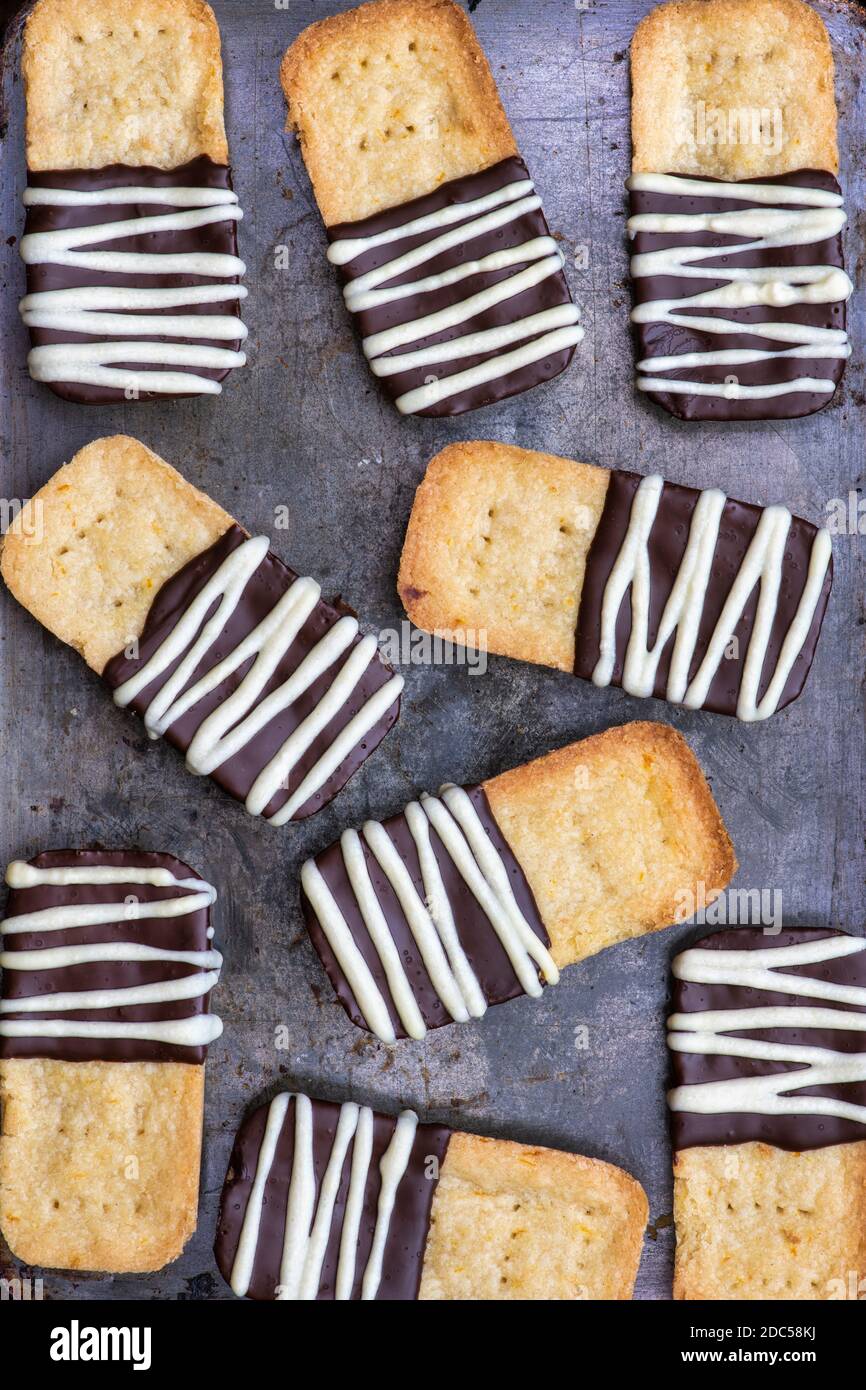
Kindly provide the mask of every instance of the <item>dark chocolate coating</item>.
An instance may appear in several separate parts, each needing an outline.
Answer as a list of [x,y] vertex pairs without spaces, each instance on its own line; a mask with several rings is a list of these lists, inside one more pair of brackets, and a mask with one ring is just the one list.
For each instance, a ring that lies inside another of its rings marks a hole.
[[[430,838],[462,946],[488,1004],[504,1003],[524,992],[497,934],[458,870],[431,824]],[[361,836],[361,842],[372,886],[387,922],[425,1024],[430,1029],[450,1024],[453,1020],[432,985],[406,917],[384,871]],[[334,842],[314,860],[348,924],[354,940],[388,1006],[395,1034],[399,1039],[407,1036],[392,1000],[381,961],[369,935],[347,873],[339,841]],[[527,922],[546,947],[550,942],[529,884],[494,817],[482,785],[465,788],[486,831],[507,872],[513,894]],[[346,978],[328,942],[312,906],[302,888],[301,895],[306,926],[341,1004],[355,1025],[365,1030],[369,1029]],[[403,812],[381,823],[406,867],[422,900],[426,898],[416,847]]]
[[[113,690],[125,682],[149,659],[226,557],[246,540],[244,531],[234,523],[215,544],[195,558],[163,585],[152,604],[138,646],[136,660],[119,653],[108,662],[102,675]],[[244,801],[258,774],[293,731],[309,715],[360,638],[359,634],[349,648],[295,701],[272,720],[241,749],[210,773],[213,780],[236,799]],[[190,685],[223,659],[262,621],[298,577],[270,551],[250,579],[232,616],[190,679]],[[316,736],[291,773],[286,787],[277,790],[263,813],[271,817],[284,804],[312,766],[361,707],[394,673],[377,656],[369,665],[346,703]],[[337,794],[380,742],[399,716],[399,698],[313,796],[300,807],[291,819],[302,819],[318,811]],[[314,646],[347,610],[319,600],[259,696],[258,704],[291,675]],[[171,725],[164,736],[175,747],[185,753],[202,721],[238,687],[252,663],[248,661]],[[182,655],[129,704],[140,715],[181,661]]]
[[[702,268],[720,269],[719,280],[649,275],[632,280],[635,306],[654,300],[691,296],[723,285],[726,267],[826,265],[843,268],[842,241],[839,235],[822,242],[726,255],[725,249],[746,238],[711,232],[637,233],[630,243],[631,254],[643,254],[682,245],[719,248],[719,256],[699,262]],[[830,393],[794,392],[769,398],[738,399],[651,391],[646,394],[666,411],[684,420],[760,420],[801,417],[822,409],[833,398]],[[770,361],[680,369],[647,375],[721,383],[732,373],[743,386],[778,383],[808,376],[841,381],[845,359],[783,358]],[[775,340],[765,340],[750,334],[712,333],[656,322],[634,325],[638,359],[741,347],[773,352],[792,345]],[[758,306],[736,309],[686,309],[688,315],[722,317],[742,323],[787,322],[845,330],[846,308],[843,302],[782,307]],[[764,207],[744,199],[662,194],[635,190],[630,193],[630,215],[715,213]],[[791,208],[784,198],[784,187],[806,187],[841,193],[834,175],[818,170],[802,170],[740,182],[780,185],[778,208]]]
[[[40,933],[32,932],[3,936],[3,950],[19,951],[110,942],[131,942],[169,950],[202,952],[211,949],[209,907],[176,918],[124,919],[123,904],[131,896],[143,903],[186,896],[192,889],[122,883],[116,884],[45,885],[8,891],[6,919],[60,905],[118,903],[118,922]],[[1,996],[6,1000],[71,991],[132,987],[194,975],[200,967],[166,961],[103,961],[38,971],[4,970]],[[204,1063],[207,1048],[125,1039],[13,1038],[0,1036],[0,1058],[47,1058],[68,1061],[143,1061]],[[31,1014],[3,1014],[5,1020],[62,1018],[70,1021],[115,1022],[169,1021],[209,1012],[209,993],[193,999],[120,1008]],[[28,861],[37,868],[112,866],[165,868],[178,878],[200,878],[186,863],[166,854],[137,851],[62,851],[45,852]]]
[[[600,653],[601,618],[604,590],[627,531],[634,497],[642,478],[636,473],[612,470],[603,512],[588,554],[577,623],[574,672],[590,680]],[[654,644],[660,620],[686,549],[694,509],[701,494],[700,490],[665,482],[649,539],[651,588],[648,645]],[[761,518],[762,508],[728,498],[724,508],[697,641],[689,673],[690,681],[699,667],[740,566]],[[786,543],[777,607],[758,693],[759,700],[768,685],[807,580],[810,555],[817,528],[801,518],[793,517]],[[743,669],[754,624],[760,588],[756,584],[735,630],[738,656],[724,656],[711,683],[703,708],[735,716]],[[808,635],[792,667],[779,703],[780,710],[800,695],[812,663],[832,583],[832,558]],[[616,658],[611,685],[620,686],[631,627],[631,590],[624,595],[616,626]],[[659,661],[653,694],[664,699],[675,638],[673,633]]]
[[[383,1258],[382,1278],[376,1298],[383,1301],[413,1301],[418,1295],[434,1190],[452,1131],[433,1124],[418,1125],[408,1166],[398,1190]],[[265,1187],[262,1218],[248,1298],[273,1301],[278,1286],[294,1147],[295,1104],[291,1101],[282,1126],[271,1171]],[[247,1115],[236,1136],[222,1196],[215,1245],[216,1261],[223,1276],[229,1283],[270,1107],[264,1104]],[[379,1163],[393,1135],[396,1123],[392,1117],[375,1114],[373,1144],[357,1245],[353,1299],[359,1300],[363,1276],[372,1244],[380,1186]],[[317,1298],[325,1301],[334,1299],[338,1256],[354,1146],[353,1141],[345,1158]],[[342,1106],[313,1099],[313,1147],[318,1200]],[[427,1176],[428,1165],[435,1175]]]
[[[866,1124],[825,1115],[773,1115],[746,1113],[701,1114],[670,1110],[670,1123],[673,1148],[762,1142],[795,1152],[866,1140]],[[751,1008],[811,1006],[863,1013],[854,1006],[785,993],[722,985],[693,984],[674,979],[671,1003],[672,1013]],[[735,1078],[801,1071],[800,1065],[671,1051],[672,1084],[676,1087]],[[829,929],[797,929],[770,935],[759,929],[739,928],[712,933],[694,944],[700,950],[769,950],[847,934]],[[733,1037],[751,1037],[780,1044],[821,1047],[852,1054],[866,1052],[866,1033],[842,1029],[778,1028],[729,1034]],[[866,950],[820,963],[785,967],[785,973],[866,989]],[[832,1097],[857,1105],[866,1105],[866,1082],[806,1088],[795,1093],[801,1097],[815,1096]]]
[[[231,188],[230,169],[202,156],[169,171],[147,166],[110,165],[96,170],[29,171],[28,180],[30,187],[57,188],[94,192],[125,185],[171,189],[180,186]],[[27,293],[32,293],[86,286],[149,288],[173,288],[220,283],[233,286],[238,279],[198,275],[160,274],[118,274],[47,263],[27,266]],[[197,252],[237,256],[236,221],[224,220],[189,230],[147,232],[80,249],[163,254]],[[32,206],[27,208],[24,235],[164,214],[175,209],[168,191],[165,204],[128,204],[81,207]],[[50,388],[63,399],[89,405],[131,400],[121,388],[51,381]],[[30,328],[31,345],[124,340],[109,333],[71,333],[52,329]],[[147,314],[240,315],[237,299],[180,308],[148,309]],[[190,372],[221,382],[232,368],[212,368],[171,365],[152,366],[132,360],[111,366],[150,370]],[[232,342],[173,337],[169,339],[148,334],[147,341],[202,344],[238,351],[242,339]],[[138,400],[171,399],[171,393],[142,392]]]
[[[510,157],[481,172],[445,182],[433,192],[356,222],[331,225],[327,230],[330,241],[371,236],[458,203],[472,202],[510,183],[530,177],[521,158]],[[480,312],[461,323],[393,350],[387,357],[450,341],[470,333],[498,327],[572,300],[564,275],[559,271],[526,290]],[[388,304],[360,311],[355,316],[361,338],[438,311],[513,275],[518,266],[502,270],[481,272],[444,289],[411,295]],[[464,241],[430,261],[387,282],[389,288],[441,272],[550,233],[542,208],[524,213],[502,227]],[[575,349],[570,346],[508,374],[446,398],[431,407],[414,413],[432,416],[452,416],[503,400],[554,378],[568,367]],[[449,359],[378,379],[392,400],[424,384],[429,375],[444,378],[509,351],[539,334],[535,333],[504,348],[457,360]],[[368,251],[339,270],[346,283],[438,236],[444,228],[399,239]]]

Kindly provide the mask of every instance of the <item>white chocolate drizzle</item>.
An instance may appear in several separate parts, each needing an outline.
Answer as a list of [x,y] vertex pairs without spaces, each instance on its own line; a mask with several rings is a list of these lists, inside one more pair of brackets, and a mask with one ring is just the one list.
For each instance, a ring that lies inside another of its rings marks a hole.
[[[717,366],[735,366],[784,359],[846,359],[852,350],[845,331],[788,321],[741,322],[725,316],[724,311],[759,306],[775,307],[846,302],[854,289],[848,275],[838,267],[827,265],[781,265],[706,267],[700,262],[754,252],[821,243],[838,234],[847,222],[841,196],[828,190],[784,185],[712,182],[648,173],[632,175],[627,181],[628,190],[684,197],[742,200],[763,205],[757,208],[701,213],[641,213],[628,218],[628,233],[681,234],[711,232],[741,239],[721,246],[699,247],[683,241],[669,248],[632,256],[631,273],[635,279],[653,275],[716,282],[716,287],[678,298],[653,300],[636,306],[630,315],[634,323],[663,323],[694,332],[751,336],[757,340],[754,348],[714,349],[642,359],[638,364],[638,389],[645,391],[742,399],[768,399],[796,392],[832,394],[836,384],[832,379],[809,376],[755,385],[730,381],[712,382],[664,376],[667,371]],[[761,344],[769,341],[791,345],[768,350]]]
[[754,1113],[770,1115],[824,1115],[866,1124],[866,1108],[834,1096],[806,1096],[797,1093],[814,1088],[866,1082],[866,1052],[839,1052],[826,1045],[788,1044],[730,1034],[781,1029],[823,1032],[830,1030],[866,1032],[866,988],[829,982],[798,973],[786,973],[786,968],[820,964],[866,950],[866,940],[843,935],[764,950],[718,950],[694,948],[681,953],[673,962],[673,975],[681,981],[785,994],[818,1001],[815,1005],[767,1006],[675,1013],[669,1019],[668,1047],[677,1052],[789,1064],[790,1070],[678,1086],[669,1092],[668,1102],[672,1110],[703,1114]]
[[[455,203],[374,235],[338,238],[328,249],[328,260],[342,267],[377,247],[421,236],[421,243],[349,282],[343,291],[350,313],[382,307],[410,297],[440,291],[483,275],[506,270],[512,272],[503,279],[461,298],[459,293],[439,311],[420,313],[396,326],[367,335],[362,346],[375,376],[386,377],[415,368],[436,366],[487,353],[496,354],[464,370],[437,377],[396,397],[398,411],[408,415],[430,408],[445,399],[504,376],[579,343],[584,335],[577,308],[570,302],[516,318],[500,326],[481,330],[471,328],[474,317],[560,273],[564,258],[551,235],[533,236],[513,248],[496,250],[437,273],[425,274],[402,285],[389,284],[472,239],[489,235],[542,206],[531,179],[517,179],[471,202]],[[467,324],[469,330],[440,344],[423,345],[425,339]],[[415,343],[421,346],[395,354],[395,350]]]
[[[268,554],[268,537],[251,537],[229,553],[182,614],[171,631],[141,668],[114,691],[114,702],[124,708],[174,662],[179,664],[148,704],[143,718],[148,734],[155,739],[252,658],[252,663],[240,683],[199,725],[185,755],[188,769],[198,775],[207,775],[239,751],[288,708],[348,652],[345,660],[316,704],[260,770],[244,803],[249,814],[261,815],[318,736],[347,703],[371,664],[377,660],[377,640],[370,634],[355,642],[360,627],[355,617],[344,616],[332,625],[284,682],[262,699],[262,692],[320,598],[320,586],[310,578],[298,578],[263,619],[237,646],[193,682],[193,674],[212,648],[240,602],[247,583]],[[355,746],[362,741],[397,699],[405,682],[396,674],[374,692],[332,740],[281,807],[268,818],[271,824],[283,825],[322,787]]]
[[[394,892],[437,997],[454,1021],[461,1022],[484,1015],[487,1001],[463,949],[429,835],[432,826],[462,880],[482,910],[508,958],[523,991],[536,998],[542,991],[539,972],[547,983],[557,983],[560,974],[548,950],[522,914],[510,884],[507,871],[466,790],[446,784],[439,797],[425,795],[405,808],[404,816],[418,856],[424,892],[423,898],[381,822],[367,821],[361,831],[345,830],[340,841],[343,864],[356,904],[375,949],[393,1005],[407,1036],[422,1039],[427,1030],[413,987],[373,887],[361,839],[371,853]],[[301,885],[351,990],[368,1028],[386,1043],[396,1041],[387,1000],[355,941],[349,924],[314,859],[301,868]]]
[[764,508],[754,535],[732,583],[702,661],[690,681],[688,676],[698,639],[726,497],[718,488],[702,491],[693,512],[686,549],[660,620],[654,647],[648,648],[651,580],[649,541],[665,483],[658,474],[642,478],[634,496],[627,531],[608,579],[602,599],[600,654],[591,679],[598,686],[610,685],[617,656],[617,618],[627,591],[631,593],[631,626],[621,685],[632,696],[652,696],[657,669],[667,642],[675,635],[665,698],[695,710],[702,707],[751,594],[760,583],[758,605],[743,665],[736,712],[739,719],[749,722],[765,719],[776,711],[795,662],[809,634],[831,558],[831,538],[826,528],[818,530],[813,542],[805,586],[764,695],[758,697],[782,581],[785,545],[792,519],[786,507],[774,506]]
[[[226,369],[245,364],[245,354],[218,344],[244,341],[248,331],[236,314],[195,314],[197,304],[241,302],[248,292],[234,280],[245,272],[245,265],[236,255],[202,252],[137,252],[93,249],[121,238],[190,231],[216,223],[240,220],[243,215],[233,190],[213,187],[151,187],[125,186],[97,191],[28,187],[24,194],[24,206],[96,207],[136,203],[170,205],[171,212],[25,234],[19,248],[26,265],[48,264],[76,268],[98,275],[177,276],[214,278],[220,283],[170,287],[114,287],[97,284],[26,294],[18,307],[28,328],[95,335],[94,342],[41,344],[32,349],[27,359],[34,380],[108,387],[130,392],[219,394],[221,384],[195,371],[142,370],[116,363],[139,363],[146,367]],[[152,341],[156,338],[207,340],[181,343]],[[177,308],[175,315],[155,311]]]
[[[315,1174],[313,1106],[307,1096],[281,1093],[271,1101],[230,1277],[231,1288],[240,1297],[247,1295],[253,1275],[264,1213],[264,1192],[273,1169],[279,1138],[294,1098],[294,1139],[279,1280],[275,1293],[277,1301],[311,1301],[317,1298],[326,1253],[332,1235],[337,1198],[348,1151],[352,1145],[349,1184],[343,1211],[335,1286],[335,1301],[348,1301],[356,1279],[358,1236],[371,1165],[373,1142],[373,1111],[349,1102],[342,1104],[333,1144],[318,1194]],[[381,1282],[384,1256],[399,1187],[409,1164],[418,1122],[415,1112],[405,1110],[396,1121],[392,1138],[380,1161],[380,1186],[374,1234],[361,1282],[361,1301],[375,1301]]]
[[[129,940],[0,951],[0,970],[31,973],[109,962],[132,966],[141,962],[195,967],[189,975],[136,985],[63,991],[0,999],[0,1037],[142,1041],[199,1048],[215,1040],[222,1033],[221,1019],[207,1012],[180,1019],[151,1019],[135,1022],[13,1018],[4,1016],[35,1013],[61,1015],[75,1011],[96,1011],[161,1005],[208,996],[218,981],[223,958],[216,950],[192,951],[150,946],[135,940],[135,925],[130,926]],[[7,868],[6,883],[18,891],[43,886],[67,887],[115,885],[131,889],[127,897],[115,903],[67,904],[12,916],[0,922],[2,937],[73,930],[95,926],[158,919],[175,919],[209,908],[216,899],[216,889],[199,878],[177,878],[168,868],[101,865],[43,868],[15,860]],[[140,902],[133,891],[140,885],[197,890],[174,898]]]

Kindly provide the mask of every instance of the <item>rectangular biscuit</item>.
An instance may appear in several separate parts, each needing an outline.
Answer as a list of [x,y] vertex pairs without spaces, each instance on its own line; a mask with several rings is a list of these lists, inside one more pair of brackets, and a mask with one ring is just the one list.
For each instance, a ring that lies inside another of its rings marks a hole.
[[383,823],[369,821],[305,863],[300,874],[305,921],[339,1000],[353,1022],[389,1043],[406,1036],[422,1038],[428,1029],[483,1016],[487,1008],[526,993],[537,997],[544,983],[557,983],[560,969],[617,942],[665,927],[682,916],[683,895],[704,887],[712,899],[727,885],[737,867],[731,843],[702,771],[684,739],[667,725],[636,722],[589,738],[467,789],[445,785],[438,796],[423,796]]
[[760,1142],[725,1146],[688,1148],[674,1154],[674,1215],[677,1233],[674,1297],[681,1300],[842,1300],[862,1298],[866,1279],[866,1140],[794,1153]]
[[[566,670],[600,685],[618,684],[633,695],[654,696],[751,720],[764,718],[796,699],[803,689],[815,650],[833,579],[830,535],[779,507],[766,509],[619,470],[609,470],[492,442],[472,441],[448,446],[433,458],[415,496],[400,563],[397,588],[410,619],[423,629],[460,644]],[[756,586],[759,578],[772,614],[769,630],[759,631]],[[694,559],[698,568],[691,598],[680,608],[680,589]],[[681,660],[673,662],[670,641],[675,632]]]
[[421,1123],[407,1110],[397,1120],[351,1103],[340,1105],[282,1092],[247,1115],[236,1136],[222,1197],[215,1252],[223,1276],[237,1295],[262,1300],[324,1300],[455,1301],[630,1299],[637,1272],[648,1211],[646,1196],[636,1179],[610,1164],[555,1150],[452,1132],[443,1126]]
[[156,1271],[177,1257],[196,1228],[205,1068],[175,1063],[68,1062],[48,1059],[7,1059],[0,1062],[0,1099],[4,1120],[0,1137],[0,1228],[14,1255],[27,1265],[62,1269],[136,1273]]
[[25,24],[22,57],[25,93],[28,182],[24,195],[26,222],[19,249],[27,270],[27,292],[19,308],[31,338],[29,373],[63,398],[80,403],[109,403],[168,396],[218,394],[229,370],[246,362],[241,346],[247,332],[238,315],[247,290],[238,282],[245,268],[237,253],[236,225],[243,215],[232,187],[224,122],[220,35],[213,12],[202,0],[128,0],[119,6],[107,0],[38,0]]
[[[635,173],[667,173],[737,180],[769,177],[808,167],[838,173],[833,57],[826,28],[815,10],[801,0],[675,0],[652,10],[636,27],[631,46],[632,113],[632,168]],[[757,139],[715,140],[706,118],[716,111],[766,113]],[[774,142],[767,124],[775,110],[781,111],[780,139]],[[700,141],[702,111],[707,139]]]
[[833,1300],[862,1298],[866,1278],[866,939],[829,928],[797,928],[775,933],[744,927],[711,933],[673,959],[674,984],[668,1036],[673,1085],[668,1095],[673,1149],[677,1245],[674,1294],[681,1299],[780,1299]]
[[118,434],[92,441],[56,472],[23,509],[5,535],[0,556],[0,573],[14,596],[48,630],[75,649],[98,675],[109,660],[132,639],[140,636],[153,599],[165,582],[212,544],[233,524],[233,518],[137,439]]
[[727,885],[738,867],[733,847],[706,779],[687,741],[669,725],[635,721],[586,738],[482,783],[495,817],[524,870],[550,936],[552,955],[560,967],[572,964],[611,945],[670,925],[681,913],[683,894],[702,881],[714,899]]
[[[0,572],[13,594],[42,624],[76,649],[115,691],[115,702],[141,713],[149,727],[195,759],[195,771],[212,774],[221,787],[276,823],[317,810],[345,784],[397,719],[402,680],[380,661],[373,636],[361,637],[356,619],[322,600],[315,580],[300,578],[266,549],[266,538],[249,539],[232,517],[134,438],[115,436],[89,443],[27,503],[8,530],[0,557]],[[221,657],[217,630],[203,649],[194,615],[205,585],[224,596],[224,630],[234,634],[226,656]],[[192,664],[172,696],[163,656],[174,642]],[[227,744],[221,724],[231,695],[243,691],[238,712],[248,717]],[[237,676],[234,655],[241,641],[251,641],[260,658],[247,679]],[[258,674],[273,657],[285,681],[265,695]],[[265,612],[280,638],[279,650],[266,651],[267,632],[258,627]],[[218,708],[204,676],[220,670]],[[158,691],[142,677],[145,670],[161,683]]]
[[5,877],[10,890],[0,930],[2,985],[0,996],[0,1228],[15,1256],[30,1265],[109,1272],[154,1271],[178,1256],[196,1226],[206,1049],[222,1032],[222,1022],[209,1008],[223,960],[214,946],[210,912],[217,891],[188,865],[168,854],[132,850],[59,850],[9,864]]
[[31,171],[97,168],[112,164],[146,165],[169,170],[205,154],[216,164],[229,162],[223,115],[223,88],[219,30],[211,7],[202,0],[128,0],[121,6],[102,0],[38,0],[26,23],[22,62],[26,99],[27,164]]
[[283,57],[281,79],[288,106],[288,127],[296,131],[330,243],[328,259],[340,268],[347,308],[354,314],[370,368],[403,414],[452,415],[506,398],[564,372],[583,333],[562,272],[563,260],[505,116],[490,68],[466,16],[453,0],[374,0],[355,9],[317,22],[304,31]]
[[431,460],[415,497],[399,563],[398,592],[411,620],[425,631],[455,634],[454,640],[492,652],[565,670],[573,669],[577,614],[588,552],[603,510],[610,473],[605,469],[488,440],[449,444]]
[[849,353],[845,304],[854,287],[844,271],[841,235],[846,219],[839,182],[833,59],[827,30],[818,14],[801,0],[678,0],[657,7],[637,26],[631,48],[633,153],[628,230],[633,240],[632,268],[638,388],[671,414],[687,420],[741,420],[803,417],[824,407],[832,399]]
[[279,73],[288,105],[288,128],[297,133],[318,206],[326,225],[354,222],[429,192],[441,183],[471,174],[519,153],[491,72],[467,15],[451,0],[376,0],[310,25],[287,51]]
[[455,1132],[450,1141],[433,1202],[419,1300],[561,1300],[618,1301],[631,1299],[639,1263],[649,1204],[641,1187],[629,1174],[612,1165],[570,1153]]

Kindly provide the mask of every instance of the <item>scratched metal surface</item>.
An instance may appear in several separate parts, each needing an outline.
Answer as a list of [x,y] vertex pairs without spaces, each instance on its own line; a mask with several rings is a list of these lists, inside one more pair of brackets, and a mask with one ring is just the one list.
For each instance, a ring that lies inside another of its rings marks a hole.
[[[785,714],[757,728],[595,689],[564,675],[493,658],[484,677],[458,669],[408,667],[404,713],[397,729],[331,808],[309,823],[280,831],[253,820],[210,785],[189,778],[176,754],[112,707],[97,678],[3,594],[3,860],[61,846],[140,844],[185,857],[220,887],[215,926],[227,962],[216,1000],[226,1031],[210,1052],[200,1227],[180,1260],[157,1276],[115,1279],[45,1274],[46,1298],[229,1298],[211,1254],[218,1198],[234,1131],[247,1105],[280,1084],[395,1108],[412,1105],[428,1117],[482,1132],[560,1146],[620,1163],[639,1178],[649,1193],[652,1224],[637,1285],[639,1298],[669,1298],[672,1255],[670,1156],[665,1132],[663,1024],[669,956],[695,932],[689,925],[619,946],[567,972],[559,988],[491,1011],[487,1019],[389,1050],[354,1030],[335,1001],[301,924],[296,887],[297,866],[347,825],[393,812],[420,789],[486,776],[632,717],[666,719],[684,732],[702,761],[736,843],[741,865],[736,885],[781,892],[786,922],[863,930],[863,541],[843,534],[836,542],[836,585],[807,694]],[[402,617],[393,585],[405,521],[428,458],[450,440],[485,436],[609,465],[622,464],[766,504],[780,499],[810,519],[863,482],[866,407],[863,390],[864,308],[861,288],[850,306],[854,355],[834,405],[810,420],[759,426],[683,425],[659,413],[633,392],[623,216],[629,155],[627,49],[634,24],[650,5],[612,0],[479,0],[472,15],[544,203],[588,330],[569,372],[546,388],[453,423],[400,419],[373,386],[353,341],[295,142],[285,135],[277,69],[281,52],[308,22],[345,6],[304,0],[213,0],[223,31],[228,124],[236,184],[246,215],[239,234],[249,284],[250,366],[234,375],[221,399],[90,410],[61,402],[26,376],[26,339],[15,310],[24,279],[16,248],[23,182],[21,87],[12,60],[3,79],[10,117],[2,157],[2,492],[24,498],[89,439],[119,430],[138,435],[249,526],[273,533],[278,551],[352,602],[372,628],[394,627]],[[860,90],[866,14],[842,3],[821,3],[835,47],[850,271],[861,282],[866,222],[866,94]],[[290,528],[274,532],[275,507],[290,510]],[[275,269],[275,247],[288,247],[288,269]],[[575,251],[586,245],[589,265],[575,269]],[[578,1026],[586,1025],[586,1049],[574,1046]]]

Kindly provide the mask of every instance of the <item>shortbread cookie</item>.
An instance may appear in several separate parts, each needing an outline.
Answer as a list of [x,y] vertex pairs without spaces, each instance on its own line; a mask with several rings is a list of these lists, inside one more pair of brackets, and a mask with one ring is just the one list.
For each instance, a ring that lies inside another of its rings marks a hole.
[[444,786],[438,796],[425,795],[383,823],[369,821],[305,863],[300,874],[307,927],[339,999],[352,1021],[389,1043],[403,1037],[422,1038],[428,1029],[483,1016],[488,1007],[523,994],[538,996],[544,983],[556,983],[561,968],[622,940],[667,926],[681,913],[683,894],[703,886],[714,899],[736,872],[733,849],[707,783],[684,738],[666,725],[635,723],[596,735],[473,787]]
[[862,1300],[866,1287],[866,1141],[798,1152],[756,1142],[720,1147],[699,1147],[677,1151],[674,1163],[674,1212],[677,1234],[674,1297],[683,1300]]
[[639,388],[669,412],[686,419],[764,419],[812,414],[831,400],[851,350],[845,327],[845,304],[853,287],[843,268],[841,233],[846,221],[839,184],[833,61],[827,32],[819,16],[800,0],[688,0],[659,6],[639,24],[632,43],[632,162],[630,220]]
[[669,1096],[675,1163],[675,1211],[677,1234],[675,1296],[686,1299],[837,1299],[861,1296],[866,1270],[866,939],[827,929],[797,929],[774,935],[745,928],[714,933],[674,959],[673,1012],[668,1024],[674,1084]]
[[808,167],[838,173],[837,116],[834,95],[834,64],[828,33],[817,11],[801,0],[676,0],[653,9],[637,26],[631,44],[632,111],[632,168],[635,173],[669,172],[673,174],[731,180],[772,177]]
[[717,489],[702,491],[619,470],[613,471],[487,441],[450,445],[433,459],[417,492],[402,553],[398,588],[409,616],[419,627],[464,644],[572,672],[601,686],[619,685],[633,695],[657,697],[750,720],[764,719],[800,695],[813,659],[833,578],[830,534],[778,506],[762,508],[728,498]]
[[244,265],[237,255],[236,225],[242,214],[231,185],[225,132],[219,31],[211,8],[199,0],[131,0],[120,6],[107,0],[38,0],[25,26],[22,63],[25,84],[28,185],[24,195],[27,217],[20,249],[27,268],[27,293],[19,307],[31,335],[30,374],[67,400],[96,403],[218,393],[228,372],[245,361],[241,346],[247,332],[239,317]]
[[558,1151],[457,1133],[439,1125],[421,1124],[411,1110],[396,1120],[350,1102],[340,1105],[282,1093],[246,1117],[236,1139],[225,1184],[215,1247],[218,1266],[236,1294],[260,1300],[623,1300],[631,1298],[648,1212],[644,1189],[624,1171],[606,1163]]
[[5,536],[0,571],[12,592],[48,629],[76,648],[113,689],[115,703],[140,713],[151,736],[163,735],[183,753],[192,772],[211,775],[217,784],[276,825],[311,815],[337,794],[398,718],[402,680],[379,659],[375,637],[360,635],[358,621],[348,609],[323,602],[317,582],[299,577],[268,549],[267,537],[250,538],[231,517],[138,441],[118,435],[88,444],[23,508]]
[[0,1016],[0,1098],[4,1110],[0,1143],[0,1227],[14,1254],[27,1264],[111,1272],[153,1271],[177,1257],[196,1225],[206,1050],[223,1028],[207,1006],[222,967],[209,918],[216,891],[185,864],[169,855],[134,851],[55,851],[9,865],[6,876],[10,890],[2,932]]
[[506,398],[558,375],[567,367],[583,332],[562,271],[562,258],[508,124],[490,69],[467,17],[452,0],[377,0],[314,24],[302,33],[283,58],[281,78],[288,105],[288,127],[296,131],[331,245],[327,256],[342,272],[347,309],[356,316],[365,356],[401,414],[452,415]]

